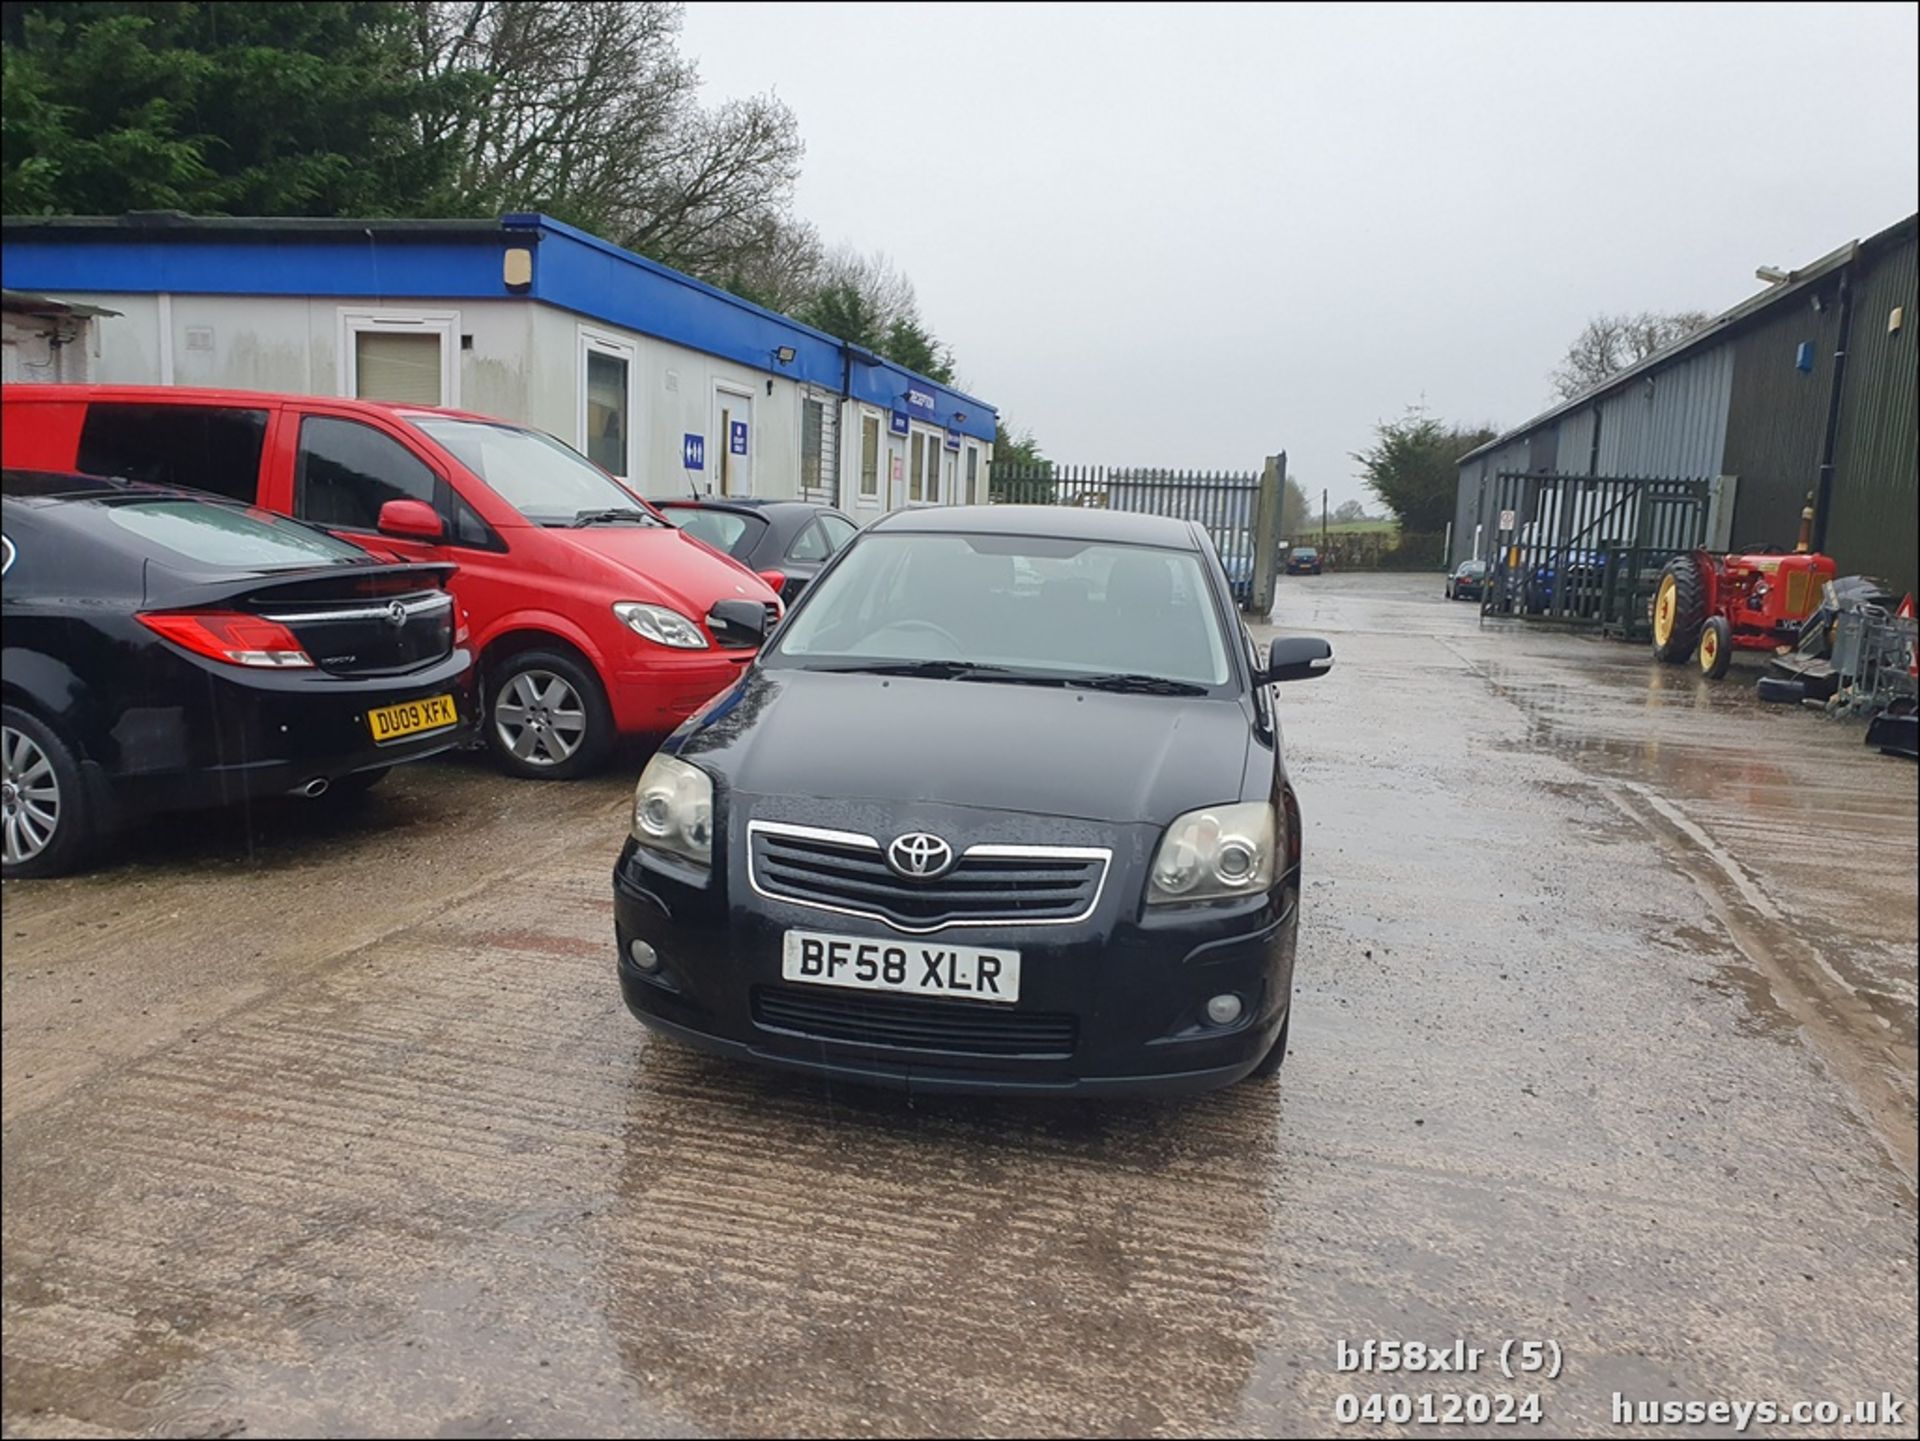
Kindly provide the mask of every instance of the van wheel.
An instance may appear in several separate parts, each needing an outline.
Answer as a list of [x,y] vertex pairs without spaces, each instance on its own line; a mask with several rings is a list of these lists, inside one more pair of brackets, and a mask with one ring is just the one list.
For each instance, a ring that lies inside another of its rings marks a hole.
[[79,867],[91,846],[93,827],[81,774],[70,748],[56,732],[32,714],[12,706],[0,707],[0,828],[3,832],[3,874],[9,879],[60,875]]
[[589,773],[603,762],[614,741],[611,711],[597,677],[570,656],[551,650],[526,650],[510,656],[492,670],[487,679],[485,737],[490,748],[507,773],[531,779],[572,779]]

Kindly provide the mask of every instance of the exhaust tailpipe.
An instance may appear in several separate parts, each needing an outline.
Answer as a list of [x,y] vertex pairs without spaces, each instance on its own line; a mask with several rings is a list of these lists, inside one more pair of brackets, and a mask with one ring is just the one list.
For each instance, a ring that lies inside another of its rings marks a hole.
[[295,788],[294,793],[309,799],[317,798],[325,793],[329,787],[329,781],[323,777],[315,777]]

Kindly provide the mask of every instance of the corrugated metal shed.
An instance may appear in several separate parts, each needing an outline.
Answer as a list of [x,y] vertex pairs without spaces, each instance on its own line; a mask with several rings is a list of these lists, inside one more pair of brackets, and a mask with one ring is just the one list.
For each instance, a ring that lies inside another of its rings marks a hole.
[[[1920,374],[1916,363],[1917,277],[1920,273],[1920,220],[1917,216],[1863,243],[1860,268],[1855,277],[1848,361],[1842,391],[1825,545],[1843,570],[1876,574],[1907,590],[1920,589],[1916,560],[1920,531],[1920,458],[1916,446],[1916,395]],[[1889,329],[1894,309],[1902,310],[1899,329]]]
[[1558,423],[1557,447],[1554,468],[1558,473],[1577,475],[1597,474],[1594,442],[1599,409],[1595,407],[1565,414]]
[[1479,459],[1463,466],[1457,496],[1454,535],[1449,557],[1450,565],[1475,555],[1475,526],[1479,527],[1479,557],[1489,557],[1496,541],[1496,510],[1497,488],[1493,479],[1500,471],[1525,471],[1529,463],[1529,443],[1524,436],[1494,450],[1482,452]]
[[1718,474],[1725,437],[1734,358],[1728,348],[1716,347],[1698,351],[1673,365],[1654,371],[1605,396],[1599,403],[1600,441],[1596,473],[1607,476],[1704,478]]
[[[1844,569],[1867,569],[1912,587],[1916,547],[1916,441],[1915,284],[1918,217],[1910,217],[1867,241],[1847,244],[1724,312],[1701,331],[1462,457],[1456,502],[1455,560],[1471,552],[1473,524],[1488,526],[1496,472],[1554,470],[1557,474],[1689,478],[1739,477],[1732,543],[1789,546],[1795,541],[1805,495],[1816,488],[1833,388],[1840,283],[1844,274],[1855,289],[1851,353],[1842,383],[1833,484],[1826,508],[1827,544]],[[1890,313],[1904,306],[1904,324],[1888,331]],[[1811,370],[1798,368],[1801,346],[1810,346]]]
[[[1778,306],[1733,339],[1734,379],[1722,473],[1738,477],[1731,540],[1735,548],[1764,545],[1790,548],[1797,540],[1802,509],[1817,486],[1838,338],[1840,277],[1838,273],[1793,302]],[[1801,345],[1811,348],[1812,369],[1803,372],[1796,363]]]

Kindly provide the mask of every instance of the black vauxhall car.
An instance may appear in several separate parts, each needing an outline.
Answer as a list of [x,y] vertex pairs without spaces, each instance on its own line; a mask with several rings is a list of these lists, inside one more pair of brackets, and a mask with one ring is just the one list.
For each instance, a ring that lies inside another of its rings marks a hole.
[[443,564],[391,564],[309,525],[203,492],[86,476],[7,470],[3,487],[4,655],[4,725],[0,729],[0,814],[6,878],[44,876],[74,869],[115,826],[149,813],[230,804],[268,795],[363,790],[393,766],[469,742],[474,722],[472,661]]
[[1322,674],[1332,661],[1324,640],[1283,638],[1259,656],[1231,606],[1228,581],[1200,526],[1171,518],[1070,508],[998,506],[900,511],[871,524],[823,571],[740,680],[680,727],[644,769],[615,877],[618,972],[627,1006],[648,1026],[722,1055],[921,1092],[1125,1094],[1197,1092],[1277,1069],[1286,1051],[1300,879],[1300,814],[1284,768],[1268,683]]

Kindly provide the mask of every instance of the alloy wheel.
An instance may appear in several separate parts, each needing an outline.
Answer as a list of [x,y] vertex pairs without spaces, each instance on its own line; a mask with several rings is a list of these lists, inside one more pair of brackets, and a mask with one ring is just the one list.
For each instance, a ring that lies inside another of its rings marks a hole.
[[0,730],[0,823],[4,832],[4,860],[9,864],[18,864],[37,857],[52,841],[60,823],[61,801],[60,787],[49,757],[29,736],[8,726]]
[[585,704],[573,686],[563,677],[545,669],[529,669],[514,675],[493,706],[493,722],[501,741],[516,758],[532,766],[557,766],[572,757],[586,738],[587,719]]

